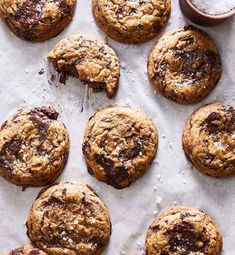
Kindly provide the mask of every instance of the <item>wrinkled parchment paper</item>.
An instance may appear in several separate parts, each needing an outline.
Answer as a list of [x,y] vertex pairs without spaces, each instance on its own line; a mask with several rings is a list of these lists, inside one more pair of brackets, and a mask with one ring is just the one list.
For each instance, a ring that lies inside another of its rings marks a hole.
[[[67,29],[57,37],[43,43],[32,43],[23,41],[11,33],[2,21],[0,21],[0,123],[9,115],[15,113],[18,108],[27,106],[52,105],[61,112],[61,117],[69,130],[71,138],[71,147],[69,161],[62,175],[58,180],[79,180],[92,186],[109,208],[113,225],[113,231],[110,242],[103,255],[130,254],[144,254],[143,250],[146,232],[149,225],[160,212],[174,205],[186,205],[196,207],[207,211],[217,222],[224,236],[224,255],[235,255],[235,177],[219,180],[207,177],[192,169],[191,165],[186,159],[182,150],[181,139],[182,130],[185,120],[193,110],[204,104],[217,101],[235,102],[235,17],[218,26],[204,29],[214,38],[221,52],[224,70],[222,79],[214,91],[204,100],[197,105],[189,106],[179,105],[163,98],[154,92],[147,79],[146,70],[146,56],[156,39],[142,45],[124,45],[109,39],[109,43],[116,51],[121,60],[122,67],[119,91],[114,100],[109,100],[104,93],[95,94],[89,90],[77,80],[70,77],[65,85],[61,84],[56,79],[49,85],[48,80],[55,71],[47,61],[46,57],[49,50],[53,45],[65,36],[75,33],[95,35],[105,39],[104,35],[95,24],[91,11],[91,0],[78,0],[75,16],[73,21]],[[158,153],[150,169],[144,176],[130,187],[120,191],[98,181],[87,173],[86,166],[81,152],[83,132],[89,117],[93,114],[94,110],[110,104],[127,105],[145,110],[152,117],[158,128],[160,141]],[[27,237],[25,224],[28,212],[40,188],[29,188],[23,192],[17,187],[0,178],[0,254],[29,242]],[[182,16],[177,0],[172,0],[172,14],[166,30],[175,28],[191,23]],[[41,68],[44,73],[39,75]]]

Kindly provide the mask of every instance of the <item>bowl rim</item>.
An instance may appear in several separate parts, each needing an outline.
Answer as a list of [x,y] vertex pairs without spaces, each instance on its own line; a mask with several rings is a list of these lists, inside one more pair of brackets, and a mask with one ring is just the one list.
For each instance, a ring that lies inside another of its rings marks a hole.
[[233,16],[234,14],[235,16],[235,5],[234,3],[234,8],[227,12],[222,14],[208,14],[202,11],[197,8],[192,4],[191,0],[185,0],[188,5],[196,12],[200,15],[208,18],[216,20],[221,19],[225,19]]

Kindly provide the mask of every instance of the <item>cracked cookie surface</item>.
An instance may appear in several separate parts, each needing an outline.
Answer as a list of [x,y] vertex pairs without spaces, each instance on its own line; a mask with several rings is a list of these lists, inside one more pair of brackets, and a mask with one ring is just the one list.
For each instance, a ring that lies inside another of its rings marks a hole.
[[35,186],[43,186],[53,182],[60,174],[64,167],[67,161],[69,150],[69,134],[64,124],[57,120],[58,114],[55,110],[49,107],[37,107],[30,109],[21,109],[12,117],[3,123],[0,129],[0,175],[10,182],[22,187]]
[[110,98],[114,97],[117,91],[120,73],[120,65],[119,60],[114,50],[110,47],[103,41],[89,36],[74,35],[60,41],[60,42],[55,45],[49,53],[48,56],[49,61],[51,61],[56,70],[66,77],[66,75],[74,76],[86,83],[95,91],[105,90],[107,94]]
[[127,187],[145,173],[155,156],[157,150],[158,140],[158,136],[157,129],[150,117],[148,115],[141,111],[127,107],[113,106],[97,111],[89,121],[84,134],[83,147],[83,153],[85,157],[89,173],[94,176],[99,180],[119,189]]
[[154,38],[166,24],[169,18],[171,10],[171,0],[134,0],[130,1],[122,0],[92,0],[92,6],[93,14],[95,18],[97,23],[102,29],[105,33],[113,39],[123,43],[143,43],[149,40]]
[[146,255],[218,255],[222,254],[222,246],[223,244],[222,237],[218,228],[210,216],[203,212],[196,209],[185,207],[176,207],[167,210],[158,217],[151,225],[148,230],[145,245]]
[[37,248],[33,247],[33,246],[29,244],[24,246],[13,250],[9,253],[5,254],[6,255],[47,255],[46,253],[42,251]]
[[158,41],[151,51],[148,58],[148,76],[150,81],[156,90],[165,97],[178,103],[187,104],[195,103],[206,97],[216,85],[220,79],[222,73],[222,69],[220,57],[218,50],[214,42],[202,31],[191,26],[181,28],[165,33]]
[[65,182],[50,187],[41,191],[33,204],[29,214],[27,224],[28,234],[32,242],[38,247],[51,255],[66,255],[100,255],[108,243],[111,233],[111,224],[108,210],[100,199],[88,185],[77,183]]
[[33,41],[41,41],[49,39],[57,35],[71,22],[76,4],[76,0],[11,0],[0,0],[0,13],[6,23],[9,27],[11,31],[19,37],[26,40]]
[[212,104],[206,105],[198,109],[190,116],[185,125],[183,133],[183,148],[188,159],[192,162],[196,169],[207,175],[214,177],[223,177],[235,174],[235,105],[220,103],[216,103]]

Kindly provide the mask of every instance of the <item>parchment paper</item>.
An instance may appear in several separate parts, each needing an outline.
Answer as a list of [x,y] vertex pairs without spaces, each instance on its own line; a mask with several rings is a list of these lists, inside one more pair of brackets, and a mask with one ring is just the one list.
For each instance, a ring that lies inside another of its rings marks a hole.
[[[187,118],[193,110],[204,104],[219,101],[235,102],[235,19],[233,18],[218,26],[204,29],[214,38],[221,52],[224,70],[222,79],[214,91],[204,100],[196,105],[190,106],[178,105],[156,94],[147,80],[146,69],[146,58],[147,54],[157,38],[143,45],[131,46],[121,44],[109,39],[109,43],[116,51],[121,60],[122,67],[119,91],[114,100],[109,100],[104,93],[92,94],[76,79],[70,77],[65,86],[60,84],[56,80],[50,85],[48,79],[54,71],[47,61],[46,57],[49,50],[53,45],[65,36],[75,33],[87,34],[105,37],[95,24],[91,11],[91,0],[78,0],[75,16],[73,21],[67,29],[57,37],[42,43],[34,43],[26,42],[18,38],[10,32],[4,23],[0,20],[0,122],[2,123],[9,114],[15,113],[18,108],[27,106],[52,105],[61,112],[61,117],[69,130],[71,138],[71,147],[69,161],[65,170],[59,180],[79,180],[92,186],[109,208],[113,225],[113,231],[109,245],[104,253],[105,255],[128,254],[144,254],[143,249],[147,228],[156,216],[162,211],[174,205],[186,205],[199,208],[208,212],[218,224],[224,236],[224,255],[230,255],[235,254],[235,177],[220,180],[216,180],[205,176],[194,170],[184,156],[181,143],[182,128]],[[158,154],[152,166],[145,176],[128,188],[120,191],[98,181],[88,174],[81,150],[83,133],[89,117],[93,114],[94,110],[111,104],[127,105],[143,109],[152,117],[158,128],[160,140]],[[0,234],[1,238],[0,247],[1,254],[29,242],[27,237],[25,224],[28,212],[40,188],[29,188],[23,192],[17,187],[0,178]],[[175,28],[191,23],[182,16],[177,0],[172,0],[172,14],[166,30]],[[41,76],[39,72],[43,67],[44,72]]]

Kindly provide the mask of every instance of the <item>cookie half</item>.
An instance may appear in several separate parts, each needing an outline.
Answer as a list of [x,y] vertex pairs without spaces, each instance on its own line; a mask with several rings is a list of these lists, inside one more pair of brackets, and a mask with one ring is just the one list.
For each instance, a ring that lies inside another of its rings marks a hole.
[[34,0],[0,0],[0,13],[3,18],[10,29],[14,34],[23,39],[30,41],[41,41],[49,39],[55,36],[61,32],[71,21],[73,16],[76,4],[76,0]]
[[120,73],[120,65],[119,60],[114,50],[110,47],[103,41],[89,36],[74,35],[60,41],[60,42],[55,45],[49,53],[48,56],[49,61],[51,61],[56,70],[60,73],[66,78],[67,75],[74,76],[86,83],[92,88],[96,91],[105,90],[107,94],[110,98],[114,97],[117,91]]
[[221,77],[222,71],[221,61],[219,52],[214,42],[202,31],[191,26],[181,28],[165,33],[158,41],[151,51],[148,57],[148,77],[155,89],[165,97],[176,102],[184,104],[190,104],[198,102],[207,96],[217,84]]
[[28,234],[32,242],[38,247],[51,255],[66,255],[73,255],[77,254],[82,255],[100,255],[108,243],[111,233],[111,224],[108,210],[104,204],[89,186],[78,183],[64,182],[46,189],[42,190],[33,204],[29,214],[27,224]]
[[30,186],[43,186],[53,182],[60,174],[67,162],[70,144],[68,131],[63,123],[57,120],[58,114],[55,110],[49,107],[38,107],[36,108],[19,110],[16,115],[15,115],[2,124],[0,131],[0,175],[10,182],[19,186],[27,187]]
[[107,0],[92,0],[92,8],[93,14],[97,23],[104,32],[113,39],[123,43],[143,43],[157,36],[160,31],[166,24],[169,18],[171,11],[171,0],[137,0],[131,1],[121,0],[117,1]]
[[113,107],[108,107],[96,112],[90,119],[87,126],[84,134],[83,147],[83,153],[85,157],[89,173],[94,176],[99,180],[119,189],[126,187],[143,175],[149,167],[156,154],[158,142],[158,136],[157,129],[150,117],[141,111],[127,107],[115,106]]
[[26,245],[22,247],[15,249],[9,253],[5,254],[6,255],[47,255],[46,253],[42,251],[37,248],[33,247],[33,246],[29,244],[27,245]]
[[161,214],[151,225],[148,230],[145,245],[146,255],[200,255],[204,254],[207,255],[218,255],[222,254],[222,247],[223,243],[221,234],[217,226],[208,214],[198,210],[186,207],[176,207],[168,210]]
[[183,132],[183,148],[188,159],[192,162],[196,169],[207,175],[214,177],[223,177],[235,174],[235,105],[220,103],[206,105],[201,107],[190,116],[185,125]]

